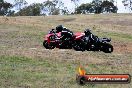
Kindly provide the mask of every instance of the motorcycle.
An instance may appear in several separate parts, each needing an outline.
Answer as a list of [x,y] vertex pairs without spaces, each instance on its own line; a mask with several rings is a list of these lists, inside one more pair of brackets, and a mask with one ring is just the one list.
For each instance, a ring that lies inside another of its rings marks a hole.
[[66,38],[64,42],[61,38],[62,36],[61,37],[61,32],[57,33],[53,30],[55,29],[52,29],[44,38],[43,46],[47,49],[54,49],[55,47],[61,49],[72,49],[73,48],[78,51],[84,51],[85,50],[83,46],[82,48],[83,41],[82,40],[83,35],[84,37],[84,33],[80,33],[80,32],[75,33],[73,37],[71,39],[67,38]]
[[[96,40],[92,41],[92,44],[89,40],[86,45],[86,50],[91,51],[102,51],[106,53],[109,53],[113,52],[113,46],[110,44],[111,40],[112,39],[106,38],[99,38],[96,36],[95,35],[95,39]],[[86,37],[85,36],[85,38],[86,38]]]
[[61,37],[61,32],[57,33],[53,30],[51,30],[44,38],[43,46],[47,49],[54,49],[55,47],[61,49],[72,49],[72,48],[77,51],[86,51],[84,50],[91,51],[102,51],[106,53],[110,53],[113,52],[113,47],[110,43],[111,39],[107,38],[98,38],[96,35],[95,37],[95,41],[92,41],[92,43],[85,33],[78,32],[74,34],[75,35],[71,38],[73,39],[68,39],[68,38],[64,41],[61,39],[62,35]]

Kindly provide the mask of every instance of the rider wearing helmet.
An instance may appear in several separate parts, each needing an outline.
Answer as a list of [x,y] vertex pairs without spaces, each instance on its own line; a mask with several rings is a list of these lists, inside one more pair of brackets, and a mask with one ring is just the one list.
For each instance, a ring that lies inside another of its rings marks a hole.
[[84,34],[85,32],[86,40],[87,42],[92,43],[96,42],[96,37],[92,34],[90,29],[85,29]]
[[73,36],[73,32],[68,29],[67,28],[62,26],[63,25],[58,25],[56,28],[56,33],[61,32],[61,39],[63,40],[67,39],[71,39]]
[[63,25],[58,25],[56,28],[56,33],[61,32],[61,38],[60,38],[63,42],[63,44],[69,44],[69,39],[70,41],[73,37],[73,32],[68,29],[67,28],[62,26]]
[[62,32],[63,28],[64,29],[62,25],[58,25],[56,28],[56,33],[61,32]]

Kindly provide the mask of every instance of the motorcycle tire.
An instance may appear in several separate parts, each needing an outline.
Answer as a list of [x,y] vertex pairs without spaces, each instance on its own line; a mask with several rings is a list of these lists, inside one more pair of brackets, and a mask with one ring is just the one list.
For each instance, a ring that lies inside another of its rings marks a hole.
[[113,51],[113,46],[110,44],[105,44],[103,47],[103,52],[108,53],[112,53]]
[[84,47],[83,43],[79,42],[81,41],[76,41],[73,45],[73,49],[77,51],[85,51],[85,47]]
[[43,46],[47,49],[54,49],[55,47],[52,43],[50,46],[46,40],[43,42]]

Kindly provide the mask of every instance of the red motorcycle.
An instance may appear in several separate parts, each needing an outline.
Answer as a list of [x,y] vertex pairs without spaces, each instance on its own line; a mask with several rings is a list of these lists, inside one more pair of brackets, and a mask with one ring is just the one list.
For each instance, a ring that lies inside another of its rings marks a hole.
[[82,36],[83,38],[85,34],[80,32],[74,34],[74,36],[70,39],[65,39],[65,41],[61,39],[61,32],[57,33],[52,29],[44,38],[43,46],[47,49],[54,49],[55,47],[61,49],[72,49],[73,48],[78,51],[83,51],[86,49],[82,46],[84,46],[84,43],[82,39],[83,39]]

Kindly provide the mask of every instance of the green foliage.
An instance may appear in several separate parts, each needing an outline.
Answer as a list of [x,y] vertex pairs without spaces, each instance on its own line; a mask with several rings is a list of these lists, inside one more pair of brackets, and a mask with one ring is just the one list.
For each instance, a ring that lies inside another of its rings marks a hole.
[[55,15],[64,14],[68,14],[69,11],[68,11],[67,7],[65,7],[63,2],[60,0],[56,0],[50,1],[48,0],[43,3],[43,4],[45,8],[43,9],[46,9],[48,13],[48,15]]
[[27,4],[29,4],[24,0],[14,0],[14,7],[18,9],[18,10],[22,9],[22,7],[26,5]]
[[81,4],[76,10],[76,11],[78,14],[81,13],[86,14],[87,13],[91,13],[95,10],[93,9],[92,8],[92,4],[88,3],[84,4]]
[[43,5],[44,5],[45,9],[47,10],[49,15],[58,15],[59,13],[59,9],[56,8],[56,6],[58,2],[57,0],[50,1],[48,0],[46,1],[45,1]]
[[9,9],[12,7],[12,4],[4,1],[5,0],[0,0],[0,16],[5,15],[11,12]]
[[25,16],[38,16],[48,14],[48,15],[52,15],[67,14],[68,12],[67,7],[65,7],[63,2],[58,0],[56,0],[50,1],[48,0],[42,3],[36,3],[32,4],[29,6],[22,8],[24,9],[19,9],[21,10],[17,13],[16,14],[16,15]]
[[90,13],[94,13],[99,14],[104,12],[113,13],[117,13],[117,8],[118,7],[114,6],[113,1],[112,2],[108,1],[107,0],[102,2],[103,1],[98,0],[94,0],[90,3],[82,4],[75,10],[77,13],[78,14],[82,13],[83,14]]
[[117,7],[115,6],[114,5],[112,2],[107,1],[103,1],[101,5],[101,6],[105,12],[108,12],[117,13]]
[[16,14],[16,15],[25,16],[39,16],[41,11],[42,5],[43,4],[38,3],[36,4],[32,4],[29,6],[22,9],[17,13]]

